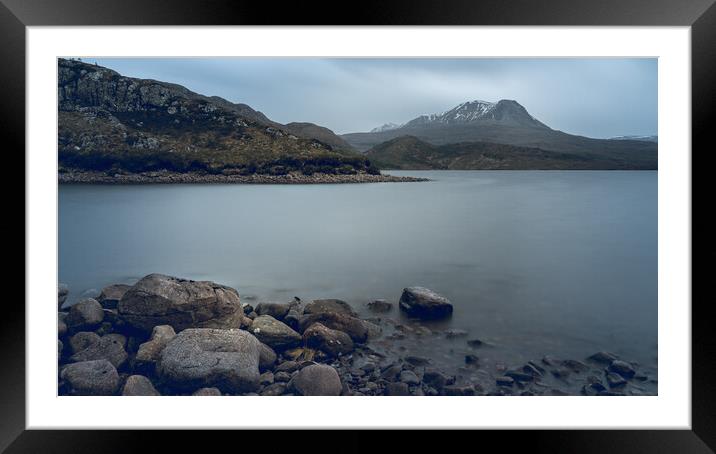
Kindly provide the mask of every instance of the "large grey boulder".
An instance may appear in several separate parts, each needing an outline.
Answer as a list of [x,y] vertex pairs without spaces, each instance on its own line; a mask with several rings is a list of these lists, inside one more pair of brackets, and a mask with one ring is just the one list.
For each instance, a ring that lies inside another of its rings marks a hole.
[[154,366],[159,359],[162,351],[166,346],[176,335],[174,329],[168,325],[160,325],[153,328],[150,340],[140,345],[135,358],[135,367],[139,370],[145,371],[150,373],[154,371]]
[[69,364],[61,371],[61,379],[65,380],[70,386],[72,393],[79,395],[111,395],[115,393],[119,386],[119,376],[116,369],[109,361],[103,359]]
[[340,396],[342,389],[342,384],[339,376],[336,370],[332,366],[315,364],[303,368],[289,381],[288,388],[297,394],[307,396]]
[[114,284],[103,288],[97,299],[104,309],[112,309],[116,308],[123,295],[132,287],[130,285],[122,284]]
[[429,289],[422,287],[410,287],[404,289],[399,302],[400,308],[410,315],[422,319],[437,319],[446,317],[451,315],[453,311],[453,307],[450,301],[443,296]]
[[303,332],[303,338],[304,342],[307,347],[319,350],[325,353],[329,356],[334,357],[349,353],[354,350],[354,343],[349,335],[341,331],[331,329],[319,323],[315,323]]
[[179,389],[189,390],[205,387],[216,387],[225,392],[234,393],[252,392],[259,388],[259,372],[260,342],[248,332],[236,329],[219,329],[199,328],[185,330],[176,335],[163,350],[157,366],[157,373],[166,383]]
[[312,301],[305,306],[303,313],[306,314],[314,314],[332,312],[344,314],[355,317],[358,315],[356,313],[347,302],[336,299],[319,299]]
[[358,318],[343,313],[333,312],[324,312],[320,313],[309,314],[302,316],[299,322],[299,328],[302,333],[315,323],[320,323],[325,326],[332,329],[344,332],[349,335],[354,342],[363,343],[368,339],[368,328],[364,322]]
[[278,320],[283,320],[288,313],[291,307],[288,303],[262,302],[256,306],[255,311],[259,316],[264,315],[269,315]]
[[157,325],[171,325],[176,332],[189,328],[240,328],[244,316],[238,293],[235,289],[208,281],[194,281],[158,274],[151,274],[141,279],[123,295],[117,307],[119,315],[126,323],[135,328],[148,333]]
[[284,350],[298,346],[301,342],[301,335],[282,322],[277,320],[269,315],[262,315],[254,319],[249,330],[253,334],[263,343],[276,350]]
[[105,335],[100,338],[98,342],[94,342],[85,348],[73,354],[70,358],[70,362],[82,362],[94,360],[99,360],[103,359],[108,361],[116,368],[121,368],[127,360],[128,356],[121,341],[117,337],[110,335]]
[[123,388],[122,393],[123,396],[159,396],[160,394],[148,378],[141,375],[133,375],[128,377]]
[[100,304],[95,299],[87,298],[70,307],[68,315],[65,318],[65,322],[70,330],[74,332],[78,331],[95,329],[101,324],[104,318],[104,313]]

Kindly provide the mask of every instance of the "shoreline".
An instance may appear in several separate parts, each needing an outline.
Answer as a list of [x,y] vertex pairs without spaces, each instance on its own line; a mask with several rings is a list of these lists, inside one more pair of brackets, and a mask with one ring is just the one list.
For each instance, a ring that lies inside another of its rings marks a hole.
[[355,174],[350,175],[317,173],[312,175],[306,175],[299,173],[291,173],[284,175],[268,175],[262,174],[238,175],[183,173],[164,171],[146,172],[131,174],[119,174],[109,175],[103,172],[89,171],[70,171],[58,174],[58,184],[105,184],[109,185],[138,184],[350,184],[416,182],[431,181],[426,178],[387,175]]
[[[299,297],[289,302],[241,302],[237,290],[209,281],[194,281],[159,274],[147,275],[134,285],[114,284],[106,287],[94,298],[87,298],[69,307],[62,307],[70,290],[65,286],[58,287],[58,395],[209,395],[460,396],[533,396],[537,395],[610,396],[658,395],[657,373],[605,350],[580,358],[545,356],[509,362],[493,361],[491,352],[497,345],[464,329],[429,327],[429,320],[452,316],[452,304],[441,295],[421,287],[405,288],[399,302],[375,299],[366,304],[369,316],[360,315],[350,303],[336,299],[302,301]],[[410,345],[450,342],[452,355],[461,364],[455,369],[445,367],[438,357],[412,351]],[[150,302],[166,288],[179,286],[188,290],[170,301],[183,309],[185,317],[166,309],[159,316]],[[213,293],[220,304],[215,307],[190,296],[200,291]],[[215,379],[224,375],[243,377],[235,383]],[[437,314],[435,304],[451,310]],[[198,354],[191,346],[204,345]],[[395,316],[407,313],[407,321]],[[235,312],[223,312],[230,305]],[[202,321],[194,320],[198,313]]]

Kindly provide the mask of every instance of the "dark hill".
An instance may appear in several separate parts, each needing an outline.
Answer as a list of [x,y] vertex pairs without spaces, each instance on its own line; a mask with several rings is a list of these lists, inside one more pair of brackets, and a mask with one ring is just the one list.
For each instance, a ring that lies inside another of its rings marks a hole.
[[366,152],[366,156],[376,165],[382,169],[423,170],[599,170],[631,169],[635,167],[632,162],[589,155],[549,151],[537,148],[516,146],[487,142],[468,142],[440,145],[432,145],[413,136],[402,136],[377,145]]
[[235,173],[244,174],[258,173],[280,175],[290,171],[333,173],[379,173],[365,157],[354,152],[334,149],[330,130],[315,127],[324,140],[311,136],[310,127],[288,128],[271,121],[263,114],[244,104],[236,104],[218,97],[208,97],[193,92],[179,85],[152,80],[125,77],[110,69],[73,60],[58,59],[58,147],[60,171],[64,169],[95,170],[113,172],[139,172],[163,169],[181,172]]

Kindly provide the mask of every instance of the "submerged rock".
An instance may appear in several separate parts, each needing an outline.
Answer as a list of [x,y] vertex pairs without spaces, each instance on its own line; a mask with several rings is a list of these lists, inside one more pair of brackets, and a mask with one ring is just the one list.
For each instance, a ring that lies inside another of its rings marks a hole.
[[618,359],[617,355],[607,352],[602,351],[596,353],[586,358],[592,361],[605,364],[609,364],[613,361]]
[[619,360],[615,360],[611,362],[608,368],[609,371],[617,373],[621,376],[626,378],[630,378],[634,376],[636,372],[635,371],[631,364],[624,361]]
[[383,299],[377,299],[366,304],[371,311],[379,313],[385,313],[391,311],[393,307],[393,304]]
[[119,315],[127,324],[148,334],[156,325],[171,325],[175,331],[191,328],[240,328],[244,317],[238,293],[232,288],[208,281],[194,281],[158,274],[151,274],[141,279],[123,295],[117,307]]
[[258,389],[259,373],[260,343],[254,336],[245,331],[234,329],[225,330],[219,329],[201,328],[197,329],[186,329],[175,336],[162,351],[157,367],[157,374],[169,384],[179,389],[194,389],[202,387],[216,387],[226,392],[235,393],[251,392]]
[[400,308],[410,315],[422,319],[437,319],[446,317],[451,315],[453,311],[453,307],[448,299],[429,289],[422,287],[410,287],[404,289],[400,299]]

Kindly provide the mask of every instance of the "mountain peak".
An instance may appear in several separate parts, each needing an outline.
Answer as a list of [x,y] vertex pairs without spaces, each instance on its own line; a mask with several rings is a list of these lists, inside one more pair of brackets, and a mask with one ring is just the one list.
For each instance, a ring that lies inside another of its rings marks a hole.
[[387,131],[399,128],[402,126],[391,122],[382,125],[378,127],[374,128],[370,131],[371,133]]
[[486,122],[502,124],[506,126],[515,126],[548,128],[530,115],[524,107],[514,100],[503,99],[496,102],[492,102],[481,100],[475,100],[464,102],[442,113],[430,114],[424,114],[406,123],[401,128],[428,126],[444,126],[461,125]]

